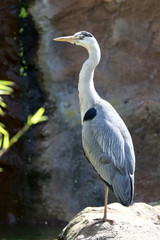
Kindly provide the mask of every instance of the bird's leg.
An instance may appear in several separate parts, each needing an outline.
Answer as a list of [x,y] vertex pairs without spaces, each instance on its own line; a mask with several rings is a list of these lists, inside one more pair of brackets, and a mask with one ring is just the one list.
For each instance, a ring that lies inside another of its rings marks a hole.
[[105,221],[107,218],[107,209],[108,195],[108,188],[105,184],[105,200],[104,209],[104,213],[103,220]]
[[109,190],[107,186],[105,184],[105,200],[104,211],[104,215],[102,220],[105,222],[106,221],[110,222],[112,225],[114,222],[115,221],[108,219],[107,218],[107,210],[108,196],[108,190]]
[[102,219],[94,219],[97,221],[92,224],[88,226],[90,227],[96,225],[96,224],[106,222],[106,221],[110,223],[111,224],[115,223],[114,222],[113,220],[107,219],[107,209],[108,195],[108,188],[105,184],[105,202],[104,211],[104,215]]

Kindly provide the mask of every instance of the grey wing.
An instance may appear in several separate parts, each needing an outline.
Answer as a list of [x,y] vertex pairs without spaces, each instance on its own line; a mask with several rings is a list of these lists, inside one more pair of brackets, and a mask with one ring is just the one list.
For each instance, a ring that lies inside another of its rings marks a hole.
[[114,114],[114,119],[112,122],[113,117],[110,119],[101,109],[97,109],[97,115],[90,121],[84,122],[82,130],[82,139],[83,147],[87,157],[95,169],[106,183],[110,186],[112,186],[113,190],[118,198],[122,204],[127,205],[131,202],[133,197],[134,175],[134,170],[135,160],[133,146],[131,138],[129,133],[125,125],[119,116],[115,111]]

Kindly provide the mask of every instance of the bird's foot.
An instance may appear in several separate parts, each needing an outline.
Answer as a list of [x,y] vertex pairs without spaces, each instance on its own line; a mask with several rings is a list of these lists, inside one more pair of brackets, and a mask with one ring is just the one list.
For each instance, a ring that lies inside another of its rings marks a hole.
[[103,219],[104,222],[109,222],[112,226],[115,222],[115,221],[110,219]]
[[94,222],[88,226],[91,227],[97,224],[101,223],[108,222],[112,225],[115,223],[114,220],[109,219],[105,218],[101,218],[103,219],[93,219],[96,221]]

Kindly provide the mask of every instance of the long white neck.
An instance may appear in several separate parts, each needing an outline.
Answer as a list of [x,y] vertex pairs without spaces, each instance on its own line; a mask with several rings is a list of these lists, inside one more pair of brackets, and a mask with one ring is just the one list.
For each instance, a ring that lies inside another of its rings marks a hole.
[[87,110],[96,105],[97,102],[99,102],[100,98],[94,87],[93,76],[94,78],[94,71],[100,60],[100,49],[98,44],[96,40],[93,42],[95,43],[90,46],[85,48],[87,49],[89,54],[89,58],[85,61],[80,72],[79,77],[79,82],[78,86],[79,96],[80,107],[81,115],[81,121],[83,121],[84,114],[85,114]]

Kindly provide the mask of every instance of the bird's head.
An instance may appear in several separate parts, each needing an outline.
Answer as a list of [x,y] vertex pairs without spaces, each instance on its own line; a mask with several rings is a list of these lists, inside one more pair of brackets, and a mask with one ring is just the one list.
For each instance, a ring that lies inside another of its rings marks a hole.
[[81,31],[79,32],[78,32],[71,36],[61,37],[53,39],[55,41],[60,41],[67,42],[78,45],[85,47],[88,50],[97,43],[96,39],[94,37],[91,33],[85,31]]
[[57,41],[68,42],[74,44],[79,45],[87,49],[88,53],[93,56],[94,60],[94,65],[97,65],[99,63],[101,52],[100,54],[100,49],[97,41],[94,36],[90,33],[85,31],[80,31],[71,36],[61,37],[53,39],[53,40]]

